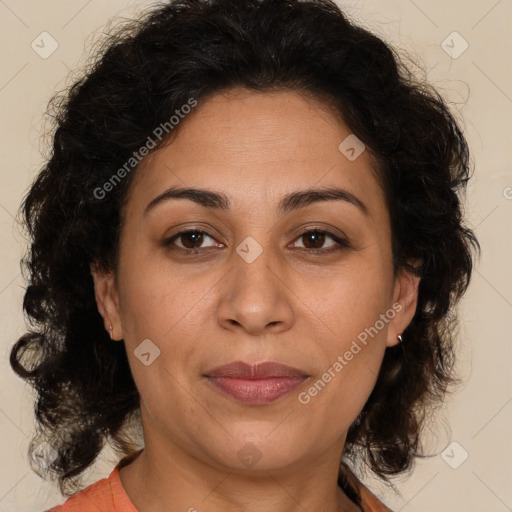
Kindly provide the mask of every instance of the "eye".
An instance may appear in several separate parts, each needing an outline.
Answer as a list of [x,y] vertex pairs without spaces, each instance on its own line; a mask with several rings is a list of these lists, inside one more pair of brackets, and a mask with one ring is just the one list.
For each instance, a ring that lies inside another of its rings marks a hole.
[[[164,240],[163,245],[172,250],[179,250],[187,254],[197,254],[202,251],[195,250],[199,248],[206,238],[212,239],[215,243],[209,247],[213,247],[221,245],[215,242],[215,240],[206,232],[198,230],[185,230],[178,233],[168,239]],[[182,241],[182,245],[176,244],[174,240]]]
[[[303,248],[315,254],[320,254],[329,253],[340,250],[351,246],[348,240],[340,238],[333,234],[327,231],[316,229],[303,232],[296,240],[305,240],[305,246],[303,242]],[[327,239],[331,239],[335,243],[330,245],[328,249],[321,249]]]
[[[223,247],[223,244],[217,243],[214,238],[204,231],[198,230],[184,230],[161,242],[168,250],[181,252],[187,255],[195,255],[205,251],[200,250],[210,247]],[[312,229],[302,233],[296,240],[306,240],[305,245],[297,248],[303,249],[310,253],[317,254],[329,253],[350,247],[349,241],[339,237],[327,231],[318,229]],[[331,239],[334,243],[330,245],[328,249],[321,249],[327,239]],[[200,247],[208,239],[212,240],[214,243],[206,247]]]

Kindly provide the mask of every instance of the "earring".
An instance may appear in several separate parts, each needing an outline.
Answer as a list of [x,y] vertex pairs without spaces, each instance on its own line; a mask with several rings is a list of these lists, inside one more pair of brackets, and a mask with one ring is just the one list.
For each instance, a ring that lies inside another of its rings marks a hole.
[[110,333],[110,337],[112,340],[113,336],[113,329],[112,325],[109,326]]
[[402,343],[402,336],[400,335],[397,336],[399,343]]

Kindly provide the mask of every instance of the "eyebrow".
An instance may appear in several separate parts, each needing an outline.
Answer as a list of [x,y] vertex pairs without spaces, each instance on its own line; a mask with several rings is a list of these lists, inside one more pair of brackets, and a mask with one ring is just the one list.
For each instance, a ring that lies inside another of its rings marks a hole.
[[[353,205],[359,209],[364,215],[369,216],[369,209],[358,197],[343,188],[328,187],[326,188],[310,189],[302,190],[290,193],[283,197],[279,203],[278,208],[278,214],[283,215],[288,212],[304,208],[311,204],[326,201],[343,201]],[[205,208],[221,211],[229,211],[231,207],[231,203],[229,199],[225,194],[211,190],[195,188],[171,187],[154,198],[145,208],[144,215],[163,202],[174,199],[187,199]]]

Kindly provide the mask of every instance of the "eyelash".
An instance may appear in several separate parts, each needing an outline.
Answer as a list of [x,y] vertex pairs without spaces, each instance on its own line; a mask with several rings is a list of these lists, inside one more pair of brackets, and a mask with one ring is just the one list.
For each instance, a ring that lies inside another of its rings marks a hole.
[[[313,233],[326,235],[329,239],[330,238],[339,245],[336,247],[329,249],[303,249],[311,253],[321,255],[332,253],[351,247],[351,245],[348,240],[340,238],[328,231],[317,229],[311,229],[301,233],[301,234],[297,236],[295,240],[297,240],[306,235]],[[173,245],[173,241],[183,235],[192,234],[199,234],[206,235],[213,239],[213,238],[209,233],[199,230],[191,229],[178,232],[170,238],[163,241],[162,245],[172,252],[180,252],[188,256],[193,256],[201,253],[203,249],[186,249]]]

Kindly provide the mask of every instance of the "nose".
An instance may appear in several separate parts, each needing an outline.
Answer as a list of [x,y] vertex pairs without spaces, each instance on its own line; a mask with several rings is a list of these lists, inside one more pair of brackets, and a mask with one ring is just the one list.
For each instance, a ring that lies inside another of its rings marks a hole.
[[232,255],[232,268],[220,284],[221,288],[220,301],[218,309],[218,322],[224,329],[244,331],[252,335],[276,334],[290,329],[294,319],[294,311],[292,301],[293,295],[290,274],[284,270],[283,265],[279,265],[276,258],[272,258],[269,250],[265,250],[253,261],[244,258],[234,251]]

